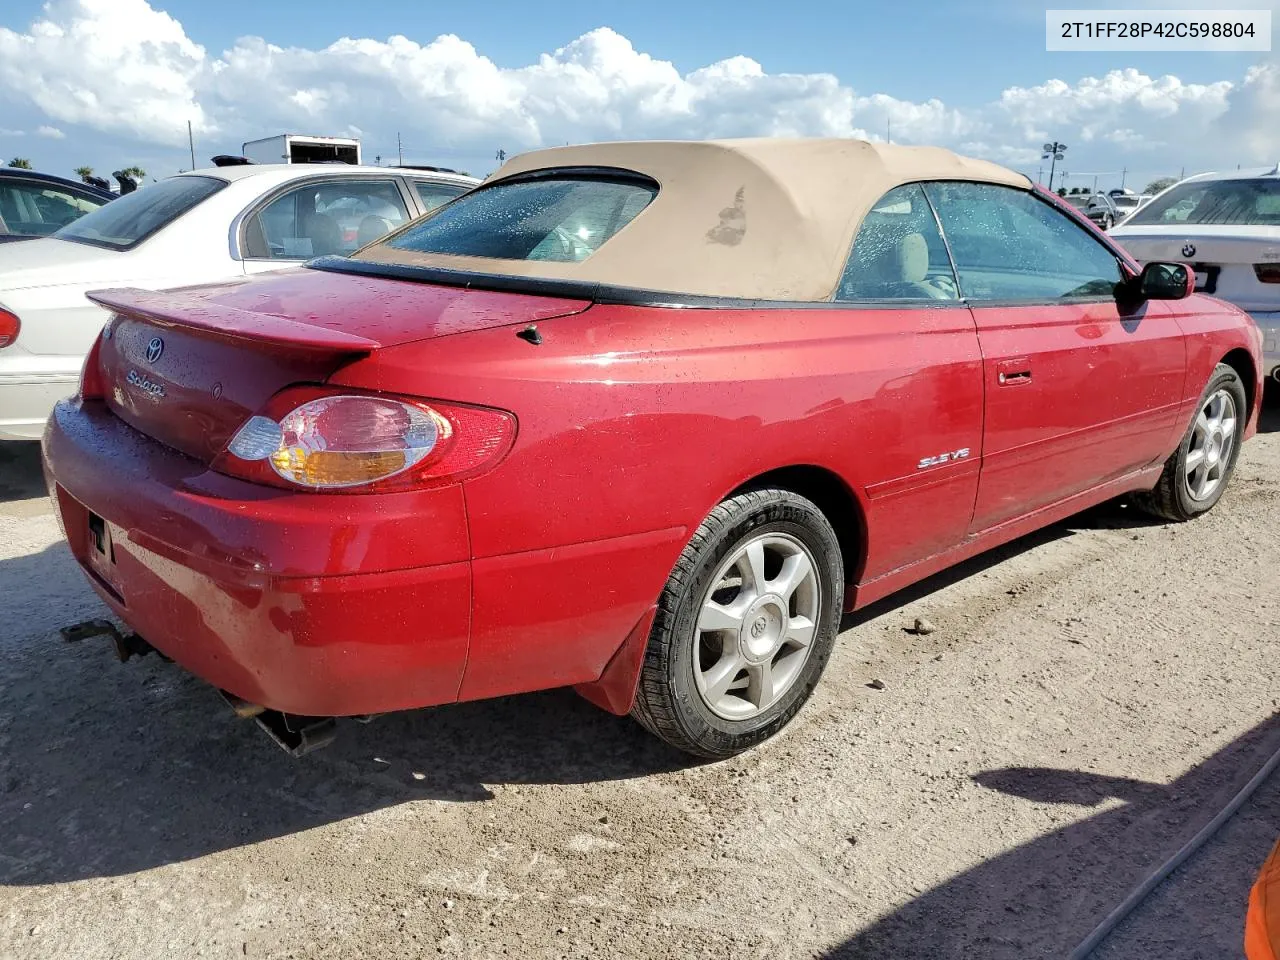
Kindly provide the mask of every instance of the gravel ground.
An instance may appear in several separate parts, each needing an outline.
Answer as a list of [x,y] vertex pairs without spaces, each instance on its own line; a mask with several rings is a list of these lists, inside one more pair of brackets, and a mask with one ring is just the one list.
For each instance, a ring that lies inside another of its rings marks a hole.
[[[294,762],[227,710],[210,688],[153,658],[118,666],[104,643],[61,644],[56,628],[100,613],[42,499],[35,450],[0,446],[0,958],[221,957],[761,957],[1062,958],[1128,891],[1199,829],[1280,745],[1275,649],[1280,622],[1280,409],[1272,408],[1219,509],[1193,525],[1152,525],[1120,505],[1107,505],[1005,548],[850,619],[816,698],[781,738],[735,761],[694,766],[638,729],[561,691],[386,717],[368,726],[345,724],[334,747]],[[1099,958],[1238,958],[1246,889],[1280,829],[1280,783],[1272,780],[1239,817],[1118,930]],[[940,629],[921,638],[903,630],[921,615]]]

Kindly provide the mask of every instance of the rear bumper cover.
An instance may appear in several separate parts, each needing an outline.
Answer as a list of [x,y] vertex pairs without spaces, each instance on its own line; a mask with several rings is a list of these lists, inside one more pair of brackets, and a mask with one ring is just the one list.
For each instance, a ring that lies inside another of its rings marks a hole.
[[1280,311],[1268,312],[1251,312],[1250,314],[1263,334],[1264,341],[1263,348],[1263,376],[1267,378],[1273,378],[1280,374]]
[[[362,715],[456,700],[467,653],[471,582],[461,490],[455,487],[405,495],[322,498],[271,491],[208,472],[203,466],[141,436],[99,405],[64,401],[56,407],[45,434],[45,474],[69,544],[95,590],[120,618],[156,648],[199,677],[241,698],[282,712],[311,715]],[[408,541],[426,523],[435,563],[404,566],[423,557]],[[111,557],[96,550],[90,530],[90,512],[104,519]],[[392,542],[377,550],[368,540],[378,535]]]
[[[46,478],[69,544],[95,590],[119,618],[157,649],[202,679],[240,698],[285,713],[312,716],[357,716],[571,685],[604,708],[624,714],[629,708],[655,601],[688,536],[683,526],[499,556],[472,557],[462,486],[380,495],[320,495],[262,487],[218,474],[132,429],[100,403],[59,402],[43,437]],[[90,516],[102,519],[97,535],[91,530]],[[109,556],[95,545],[106,540]]]

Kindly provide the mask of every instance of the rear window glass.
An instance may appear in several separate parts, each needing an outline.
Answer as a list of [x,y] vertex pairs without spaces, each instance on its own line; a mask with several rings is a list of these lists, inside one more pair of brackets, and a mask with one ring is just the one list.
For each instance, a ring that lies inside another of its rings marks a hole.
[[1163,224],[1280,225],[1280,179],[1247,179],[1193,182],[1177,185],[1135,213],[1128,221],[1128,225],[1158,225]]
[[634,218],[651,202],[658,189],[656,182],[622,173],[617,176],[556,174],[501,181],[463,195],[386,242],[389,247],[416,252],[501,259],[570,262],[583,261]]
[[53,235],[58,238],[116,249],[125,249],[136,245],[176,219],[226,185],[224,180],[197,176],[178,176],[142,188],[118,198],[61,228]]

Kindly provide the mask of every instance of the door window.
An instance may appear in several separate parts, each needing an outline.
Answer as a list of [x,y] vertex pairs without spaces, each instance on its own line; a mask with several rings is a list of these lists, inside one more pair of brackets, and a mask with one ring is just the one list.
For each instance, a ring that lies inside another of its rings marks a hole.
[[457,184],[452,184],[426,180],[412,180],[413,186],[424,211],[429,212],[467,191],[469,187]]
[[856,236],[836,297],[838,301],[883,300],[957,300],[958,296],[955,277],[936,220],[920,186],[912,183],[889,191],[864,218]]
[[926,191],[936,210],[956,266],[962,296],[972,301],[1019,301],[1052,302],[1083,298],[1111,298],[1124,275],[1115,254],[1067,215],[1026,191],[997,185],[955,182],[929,183]]
[[255,259],[306,259],[328,255],[345,255],[380,238],[408,219],[408,213],[398,186],[392,180],[344,180],[304,184],[279,196],[247,221],[244,230],[246,256]]

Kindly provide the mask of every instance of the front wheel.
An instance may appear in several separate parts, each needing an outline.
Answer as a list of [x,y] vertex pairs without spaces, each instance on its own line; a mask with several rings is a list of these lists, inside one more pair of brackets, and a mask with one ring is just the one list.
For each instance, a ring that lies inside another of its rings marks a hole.
[[1104,231],[1110,231],[1114,225],[1114,219],[1109,215],[1104,217],[1102,226]]
[[1135,501],[1140,508],[1160,518],[1177,522],[1190,520],[1212,509],[1222,496],[1235,468],[1240,449],[1241,433],[1248,415],[1247,399],[1240,376],[1230,365],[1218,364],[1200,400],[1197,414],[1177,450],[1169,459],[1157,485],[1151,492],[1136,496]]
[[662,593],[645,656],[633,716],[651,732],[687,753],[714,759],[732,756],[772,736],[795,716],[819,680],[834,643],[843,599],[844,576],[839,544],[828,520],[812,502],[788,490],[766,489],[738,495],[718,505],[701,525],[682,553]]

